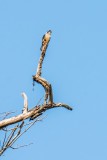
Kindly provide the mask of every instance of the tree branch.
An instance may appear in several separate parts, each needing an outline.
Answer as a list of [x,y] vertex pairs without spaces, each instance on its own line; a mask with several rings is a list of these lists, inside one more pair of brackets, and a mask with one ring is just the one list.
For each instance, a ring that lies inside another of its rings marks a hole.
[[21,94],[24,99],[24,106],[22,111],[23,113],[24,114],[28,112],[28,101],[27,96],[25,92],[22,92]]
[[[24,104],[23,108],[22,113],[16,116],[14,116],[10,118],[4,119],[0,121],[0,130],[3,131],[1,130],[5,131],[5,134],[1,149],[0,150],[0,155],[2,155],[6,149],[10,147],[12,148],[12,146],[17,140],[19,138],[30,128],[39,120],[37,118],[43,114],[43,113],[49,109],[55,108],[58,107],[64,107],[65,109],[72,110],[72,106],[71,108],[69,105],[62,103],[57,103],[53,102],[53,93],[51,84],[45,79],[42,77],[41,76],[42,70],[42,66],[43,62],[46,52],[48,46],[51,38],[51,30],[49,30],[43,37],[42,39],[41,52],[40,58],[38,63],[37,70],[36,74],[31,78],[33,78],[33,82],[37,82],[37,83],[41,84],[45,91],[45,94],[44,103],[40,105],[36,105],[29,110],[28,107],[28,99],[26,94],[24,91],[21,95],[23,96],[24,100]],[[10,125],[14,125],[12,124],[17,124],[17,125],[10,129],[5,128],[9,126]],[[5,113],[4,118],[5,118],[12,112],[7,112],[9,113]],[[32,120],[30,121],[32,122],[27,124],[25,120],[27,119]],[[27,126],[28,124],[28,127],[23,131],[22,129]],[[11,134],[7,134],[8,131]],[[16,123],[20,123],[20,125],[18,124]]]

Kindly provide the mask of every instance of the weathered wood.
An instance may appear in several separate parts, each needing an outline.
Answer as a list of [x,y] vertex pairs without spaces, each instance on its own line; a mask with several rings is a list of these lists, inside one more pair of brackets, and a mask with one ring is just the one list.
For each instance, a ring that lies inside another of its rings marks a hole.
[[[5,131],[5,135],[8,135],[7,134],[8,131],[12,131],[6,140],[6,136],[5,136],[3,143],[1,146],[0,153],[1,156],[7,148],[12,147],[12,146],[19,137],[23,134],[33,125],[34,125],[37,120],[37,118],[43,114],[46,111],[53,108],[59,107],[63,107],[69,110],[73,110],[71,109],[73,108],[68,105],[63,103],[54,103],[53,100],[53,93],[51,84],[45,79],[41,77],[42,70],[42,66],[45,55],[48,45],[50,41],[51,35],[52,32],[50,30],[43,36],[42,41],[41,52],[40,59],[38,65],[36,74],[31,78],[33,78],[33,82],[37,82],[37,83],[41,84],[45,91],[45,97],[44,102],[42,105],[38,105],[34,107],[32,107],[29,111],[28,107],[28,103],[27,96],[23,91],[22,95],[24,99],[24,104],[23,109],[21,114],[14,116],[10,118],[5,118],[5,119],[0,121],[0,130],[1,130]],[[7,127],[14,124],[18,124],[13,128],[8,130]],[[27,124],[25,124],[25,120],[28,119],[31,121]],[[23,132],[22,129],[25,126],[28,125],[28,126]]]

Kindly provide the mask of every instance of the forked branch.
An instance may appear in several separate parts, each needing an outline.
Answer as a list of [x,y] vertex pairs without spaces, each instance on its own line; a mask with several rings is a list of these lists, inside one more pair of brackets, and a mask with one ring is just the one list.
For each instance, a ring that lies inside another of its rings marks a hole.
[[[32,107],[33,108],[29,110],[28,107],[28,99],[26,93],[23,92],[22,95],[24,99],[24,104],[23,108],[22,113],[16,116],[10,117],[12,118],[7,118],[8,113],[6,113],[0,122],[0,130],[3,132],[5,132],[4,139],[2,140],[2,144],[0,150],[0,154],[1,156],[8,147],[9,149],[9,147],[14,149],[13,144],[30,128],[38,121],[40,121],[40,118],[37,117],[41,116],[46,110],[58,107],[63,107],[69,110],[73,110],[71,109],[73,108],[68,105],[63,103],[57,103],[53,102],[53,93],[51,84],[45,79],[42,76],[41,78],[42,72],[42,66],[43,62],[46,52],[48,46],[51,38],[51,30],[50,30],[43,36],[42,40],[41,51],[40,59],[38,63],[37,71],[35,75],[33,75],[33,82],[37,82],[37,83],[41,84],[45,91],[45,95],[44,102],[43,104]],[[13,124],[17,124],[16,125],[9,129],[8,126],[13,125]],[[26,121],[28,118],[30,121],[28,124]]]

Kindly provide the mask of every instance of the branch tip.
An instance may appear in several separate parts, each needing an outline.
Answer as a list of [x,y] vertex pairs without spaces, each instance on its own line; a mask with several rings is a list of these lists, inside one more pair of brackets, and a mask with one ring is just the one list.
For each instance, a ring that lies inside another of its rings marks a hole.
[[24,114],[28,112],[28,100],[27,96],[25,92],[22,92],[21,95],[24,99],[24,104],[22,112]]

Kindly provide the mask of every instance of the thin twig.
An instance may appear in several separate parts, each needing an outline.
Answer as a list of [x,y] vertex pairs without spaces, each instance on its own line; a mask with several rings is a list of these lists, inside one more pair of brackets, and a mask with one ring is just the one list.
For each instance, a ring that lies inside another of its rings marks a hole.
[[12,146],[18,139],[19,138],[28,130],[36,123],[34,122],[38,122],[37,121],[38,120],[33,121],[33,123],[26,129],[20,134],[15,137],[14,140],[8,145]]
[[31,144],[21,145],[17,147],[14,147],[10,146],[10,148],[15,149],[17,149],[28,146],[33,144],[34,143],[29,143]]
[[3,139],[2,149],[4,146],[6,141],[7,133],[8,132],[5,132],[4,141]]

